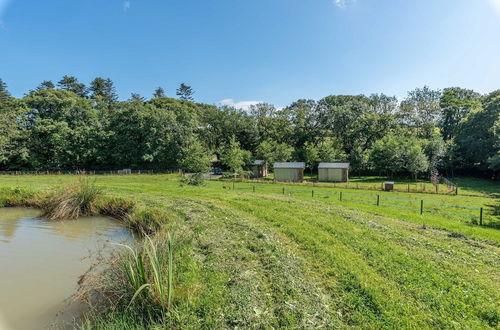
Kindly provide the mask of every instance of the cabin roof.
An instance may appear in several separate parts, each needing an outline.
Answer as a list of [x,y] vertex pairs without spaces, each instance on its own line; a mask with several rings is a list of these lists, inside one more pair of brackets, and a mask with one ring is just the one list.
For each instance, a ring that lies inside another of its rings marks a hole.
[[331,163],[321,162],[323,163],[319,163],[318,168],[335,168],[348,169],[350,163],[347,162],[343,163]]
[[305,163],[303,162],[277,162],[275,163],[274,164],[274,168],[282,168],[297,169],[301,169],[305,168]]

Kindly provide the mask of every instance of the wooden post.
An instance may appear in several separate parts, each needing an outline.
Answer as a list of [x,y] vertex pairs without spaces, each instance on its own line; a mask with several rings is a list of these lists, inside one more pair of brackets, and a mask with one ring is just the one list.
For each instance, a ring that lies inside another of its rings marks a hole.
[[377,195],[377,204],[375,205],[379,206],[380,202],[380,198],[379,197],[381,196]]
[[312,192],[312,197],[314,197],[314,190],[312,190],[312,191],[311,194]]
[[437,195],[438,193],[438,185],[437,183],[435,187],[436,193]]
[[407,191],[409,194],[410,190],[410,186],[408,183],[407,187]]
[[455,190],[455,195],[458,195],[458,185]]
[[480,224],[482,227],[483,221],[483,209],[481,206],[480,211]]
[[253,185],[253,192],[255,192],[255,185]]
[[381,190],[383,191],[384,190],[383,183],[381,183]]
[[342,192],[340,192],[340,201],[342,201]]
[[233,177],[232,188],[234,191],[235,189],[235,180]]
[[285,188],[283,186],[282,191],[283,196],[285,193]]
[[423,213],[423,200],[421,200],[420,211],[421,216]]

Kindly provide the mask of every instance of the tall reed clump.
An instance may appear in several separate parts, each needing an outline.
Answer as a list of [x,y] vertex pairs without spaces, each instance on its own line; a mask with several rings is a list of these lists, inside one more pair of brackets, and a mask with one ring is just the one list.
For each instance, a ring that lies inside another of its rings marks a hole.
[[138,248],[134,248],[128,245],[119,244],[126,248],[129,252],[128,258],[123,262],[123,267],[128,283],[132,288],[134,293],[129,303],[129,307],[136,302],[142,306],[153,303],[163,313],[171,311],[173,302],[174,262],[174,239],[169,233],[166,240],[153,240],[147,235],[142,246]]
[[95,184],[95,180],[81,178],[77,184],[66,186],[56,192],[44,207],[45,217],[51,220],[76,219],[80,216],[87,216],[99,214],[99,209],[97,206],[97,200],[103,193],[102,189]]

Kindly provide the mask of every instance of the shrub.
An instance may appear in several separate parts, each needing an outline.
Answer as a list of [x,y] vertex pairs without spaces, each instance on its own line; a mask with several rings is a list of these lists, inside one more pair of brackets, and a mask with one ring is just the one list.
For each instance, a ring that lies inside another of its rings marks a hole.
[[205,184],[204,180],[203,175],[202,173],[196,173],[189,175],[185,175],[185,176],[181,178],[181,182],[189,185],[200,186]]
[[102,189],[96,186],[95,181],[91,181],[90,179],[80,179],[77,184],[64,187],[56,193],[44,207],[45,215],[49,220],[75,219],[81,216],[88,216],[98,214],[99,210],[96,204],[98,198],[102,193]]

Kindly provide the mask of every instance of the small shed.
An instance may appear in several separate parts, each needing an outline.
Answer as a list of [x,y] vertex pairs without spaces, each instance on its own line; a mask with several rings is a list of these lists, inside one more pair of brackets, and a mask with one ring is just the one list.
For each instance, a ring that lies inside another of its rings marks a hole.
[[304,162],[278,162],[274,164],[274,173],[276,181],[285,182],[302,182],[304,178],[304,174],[305,164]]
[[251,176],[255,178],[258,177],[267,177],[268,173],[268,171],[267,162],[263,160],[254,160],[251,165],[251,172],[252,172]]
[[318,166],[318,181],[327,182],[348,182],[349,167],[349,163],[320,163]]

